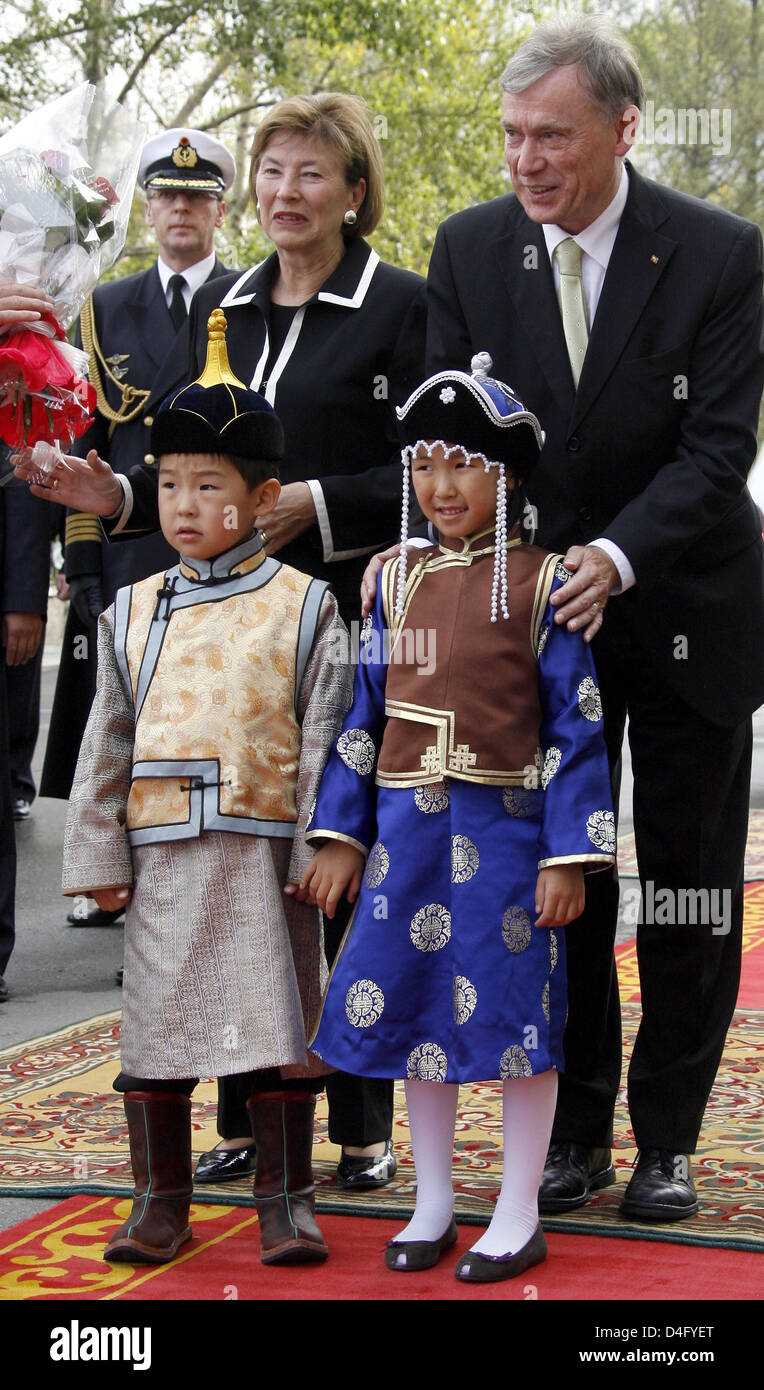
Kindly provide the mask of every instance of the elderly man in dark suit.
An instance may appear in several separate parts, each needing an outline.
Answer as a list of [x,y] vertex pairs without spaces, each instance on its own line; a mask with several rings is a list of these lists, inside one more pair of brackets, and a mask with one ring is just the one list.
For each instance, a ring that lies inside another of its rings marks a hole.
[[[151,269],[97,287],[79,318],[78,341],[87,351],[98,402],[93,424],[72,449],[82,459],[93,448],[122,475],[146,458],[153,413],[164,398],[187,378],[187,318],[193,294],[202,285],[229,270],[214,253],[214,235],[225,219],[225,193],[235,178],[235,162],[224,144],[203,132],[188,128],[175,128],[150,139],[143,149],[137,178],[146,195],[145,220],[156,236],[158,257]],[[95,622],[121,585],[137,581],[173,563],[176,556],[160,534],[131,539],[116,547],[106,543],[97,515],[72,511],[66,523],[65,569],[72,601],[64,641],[40,793],[68,799],[81,739],[95,688]],[[97,923],[120,916],[93,910],[84,920],[71,913],[70,924]]]
[[[580,16],[541,24],[510,61],[502,78],[506,153],[515,193],[456,215],[439,228],[428,278],[428,367],[468,366],[472,352],[488,350],[494,370],[539,417],[547,438],[530,490],[541,545],[562,551],[573,576],[560,592],[557,619],[593,639],[615,789],[627,716],[634,774],[634,824],[644,902],[637,938],[643,1016],[629,1070],[629,1105],[639,1156],[621,1208],[631,1218],[672,1221],[698,1211],[690,1164],[736,998],[741,950],[743,873],[751,757],[751,713],[764,697],[761,523],[744,484],[754,456],[762,375],[762,250],[759,229],[728,212],[649,181],[624,161],[636,129],[644,91],[635,59],[620,35],[600,16]],[[556,1122],[539,1200],[542,1213],[570,1210],[615,1179],[610,1152],[613,1109],[620,1076],[620,1013],[613,953],[618,897],[615,877],[591,876],[586,914],[567,931],[570,1004]]]

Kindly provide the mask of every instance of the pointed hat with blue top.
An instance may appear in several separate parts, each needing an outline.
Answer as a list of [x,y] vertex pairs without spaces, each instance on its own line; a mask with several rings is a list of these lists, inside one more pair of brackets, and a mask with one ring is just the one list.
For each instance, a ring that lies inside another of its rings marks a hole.
[[431,377],[413,392],[404,405],[396,410],[399,434],[404,447],[412,447],[422,441],[441,441],[460,446],[468,452],[482,454],[488,462],[501,463],[521,481],[527,481],[537,462],[543,443],[543,433],[537,417],[526,408],[509,387],[490,376],[493,361],[487,352],[480,352],[471,359],[471,375],[457,370],[439,372]]
[[493,361],[486,351],[472,357],[470,375],[458,370],[442,371],[427,379],[396,412],[402,447],[403,499],[395,610],[400,616],[404,612],[408,562],[407,552],[409,505],[410,465],[422,446],[429,452],[438,444],[449,450],[456,448],[482,460],[486,470],[497,469],[497,497],[493,579],[491,595],[491,621],[497,621],[499,609],[504,619],[510,618],[507,564],[507,471],[520,483],[525,483],[535,467],[545,438],[537,417],[527,410],[507,385],[489,376]]

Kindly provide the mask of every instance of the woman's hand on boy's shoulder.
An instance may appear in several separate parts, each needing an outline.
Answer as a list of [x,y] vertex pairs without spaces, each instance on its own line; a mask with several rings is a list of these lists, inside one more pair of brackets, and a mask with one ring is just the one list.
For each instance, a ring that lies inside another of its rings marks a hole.
[[379,574],[385,562],[395,557],[399,550],[399,545],[391,545],[387,550],[373,555],[369,561],[362,577],[361,588],[362,617],[366,618],[370,613],[374,605],[376,594]]
[[[362,617],[366,618],[373,608],[376,595],[379,575],[381,570],[386,562],[396,558],[400,552],[400,543],[395,543],[383,551],[373,555],[369,561],[362,577],[361,589]],[[423,540],[416,544],[407,545],[408,565],[412,566],[419,552],[423,546],[429,546],[430,542]]]
[[349,903],[354,902],[358,895],[366,856],[354,846],[341,841],[331,841],[318,851],[303,875],[299,885],[287,884],[285,892],[296,897],[298,901],[318,906],[328,918],[333,918],[341,895],[345,892]]
[[565,925],[583,913],[585,898],[583,867],[580,863],[551,865],[539,871],[536,888],[535,907],[537,913],[536,926],[551,928]]

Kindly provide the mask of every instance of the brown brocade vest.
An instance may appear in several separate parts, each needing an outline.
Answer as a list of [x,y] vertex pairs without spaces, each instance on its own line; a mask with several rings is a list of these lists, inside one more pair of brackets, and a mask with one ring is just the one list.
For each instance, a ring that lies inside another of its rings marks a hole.
[[115,605],[115,655],[136,710],[132,778],[127,808],[127,836],[133,845],[195,837],[205,830],[225,830],[257,835],[291,837],[294,833],[301,734],[296,711],[297,695],[315,634],[326,585],[265,556],[264,551],[243,545],[212,562],[218,569],[207,575],[211,562],[193,562],[205,572],[201,577],[187,563],[119,591]]
[[[538,657],[540,629],[560,557],[515,539],[509,540],[507,562],[510,619],[490,620],[494,556],[492,532],[453,543],[461,550],[438,547],[424,551],[407,578],[403,616],[394,614],[398,560],[386,564],[382,578],[385,622],[392,631],[386,686],[386,726],[379,757],[376,781],[381,786],[404,787],[439,781],[446,776],[486,784],[524,784],[530,771],[540,766],[540,728],[542,716],[538,688]],[[418,652],[434,658],[423,664],[410,654]]]

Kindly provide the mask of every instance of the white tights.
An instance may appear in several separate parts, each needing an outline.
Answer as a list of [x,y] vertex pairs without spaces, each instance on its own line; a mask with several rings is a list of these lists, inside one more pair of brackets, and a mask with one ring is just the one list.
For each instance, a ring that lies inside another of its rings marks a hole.
[[[557,1095],[557,1071],[550,1070],[531,1077],[507,1080],[503,1084],[503,1118],[504,1162],[502,1186],[490,1225],[471,1249],[490,1256],[517,1252],[532,1236],[538,1223],[537,1194],[549,1143]],[[398,1241],[437,1240],[445,1233],[453,1212],[452,1163],[458,1084],[406,1080],[405,1089],[417,1179],[416,1207],[410,1223],[394,1238]]]

